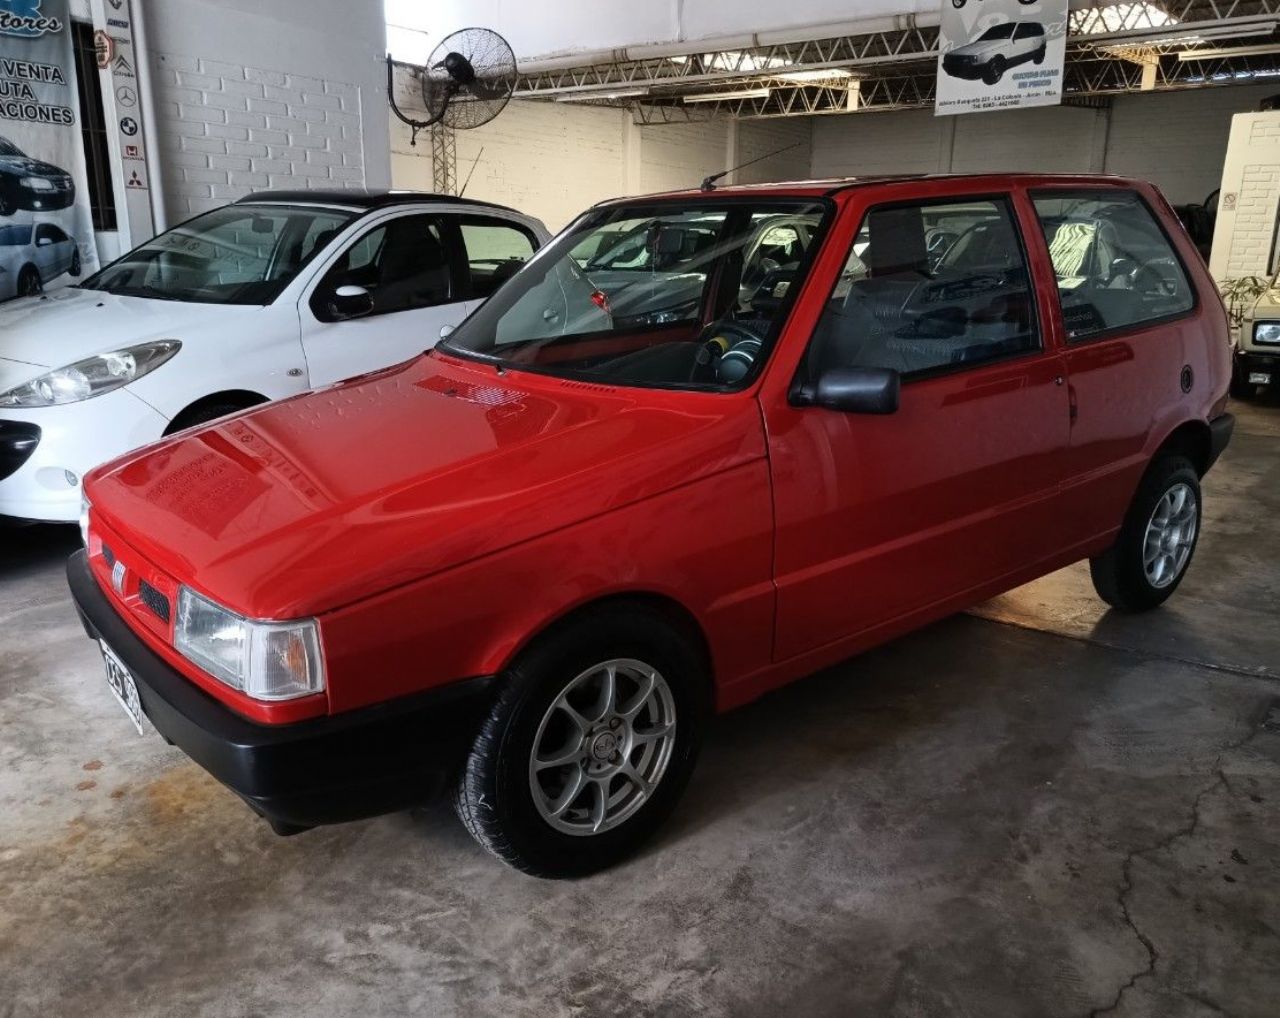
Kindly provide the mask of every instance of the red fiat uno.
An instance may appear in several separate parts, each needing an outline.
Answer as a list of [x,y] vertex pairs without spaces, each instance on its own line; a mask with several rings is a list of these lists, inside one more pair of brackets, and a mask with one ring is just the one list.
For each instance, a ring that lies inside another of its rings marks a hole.
[[732,187],[609,202],[589,210],[434,349],[409,363],[191,430],[98,469],[85,481],[87,549],[70,560],[69,579],[88,632],[102,647],[110,685],[140,730],[151,724],[284,833],[403,808],[450,781],[461,820],[490,852],[525,871],[546,876],[582,875],[624,857],[670,813],[690,775],[708,716],[1059,567],[1089,558],[1098,595],[1121,611],[1154,608],[1174,592],[1191,562],[1201,522],[1200,480],[1230,439],[1228,325],[1211,277],[1165,201],[1148,183],[1117,178],[995,175]]

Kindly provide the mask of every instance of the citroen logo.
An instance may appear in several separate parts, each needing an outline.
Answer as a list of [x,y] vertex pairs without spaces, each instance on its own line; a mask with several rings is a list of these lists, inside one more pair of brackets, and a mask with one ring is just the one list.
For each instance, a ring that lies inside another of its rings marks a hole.
[[117,560],[112,569],[112,584],[113,588],[117,594],[123,595],[123,590],[126,573],[126,569],[122,561]]

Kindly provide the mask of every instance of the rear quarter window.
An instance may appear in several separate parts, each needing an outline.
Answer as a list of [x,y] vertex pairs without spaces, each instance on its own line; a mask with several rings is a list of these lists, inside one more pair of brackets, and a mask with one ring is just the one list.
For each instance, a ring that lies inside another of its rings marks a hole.
[[1104,191],[1039,192],[1032,197],[1053,265],[1068,340],[1079,341],[1188,313],[1195,305],[1195,295],[1182,263],[1151,209],[1136,191],[1110,190]]

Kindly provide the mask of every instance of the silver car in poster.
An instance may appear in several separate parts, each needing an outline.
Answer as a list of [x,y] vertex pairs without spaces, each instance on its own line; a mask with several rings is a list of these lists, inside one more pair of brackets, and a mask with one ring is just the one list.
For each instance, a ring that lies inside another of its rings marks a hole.
[[1009,21],[988,28],[967,44],[955,47],[943,56],[943,71],[954,77],[969,79],[980,79],[988,86],[999,82],[1008,68],[1029,61],[1039,65],[1046,58],[1047,38],[1044,26],[1036,21]]
[[48,283],[65,273],[79,277],[81,270],[81,257],[76,242],[58,225],[51,223],[0,224],[0,301],[39,294]]

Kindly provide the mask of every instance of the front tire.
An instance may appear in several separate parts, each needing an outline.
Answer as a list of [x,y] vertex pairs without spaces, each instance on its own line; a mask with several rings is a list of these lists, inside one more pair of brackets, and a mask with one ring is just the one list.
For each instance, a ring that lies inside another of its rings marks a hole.
[[1241,400],[1253,397],[1256,393],[1255,386],[1247,382],[1247,377],[1236,364],[1232,371],[1229,384],[1229,396],[1234,399]]
[[697,643],[661,613],[641,603],[589,610],[534,644],[503,677],[503,687],[467,759],[455,795],[455,810],[471,834],[486,850],[517,869],[543,878],[579,877],[609,867],[632,853],[654,832],[674,808],[694,766],[709,702],[706,670]]
[[22,297],[31,297],[39,295],[43,290],[43,283],[39,272],[33,265],[28,265],[20,272],[17,283],[17,296]]
[[1157,458],[1139,485],[1114,545],[1100,556],[1090,560],[1091,577],[1098,596],[1114,608],[1128,612],[1148,610],[1164,603],[1180,585],[1192,560],[1200,532],[1202,499],[1198,474],[1189,460],[1176,454]]
[[1005,71],[1005,60],[1001,57],[997,56],[992,59],[983,70],[982,79],[985,84],[990,85],[995,85],[1001,80]]

